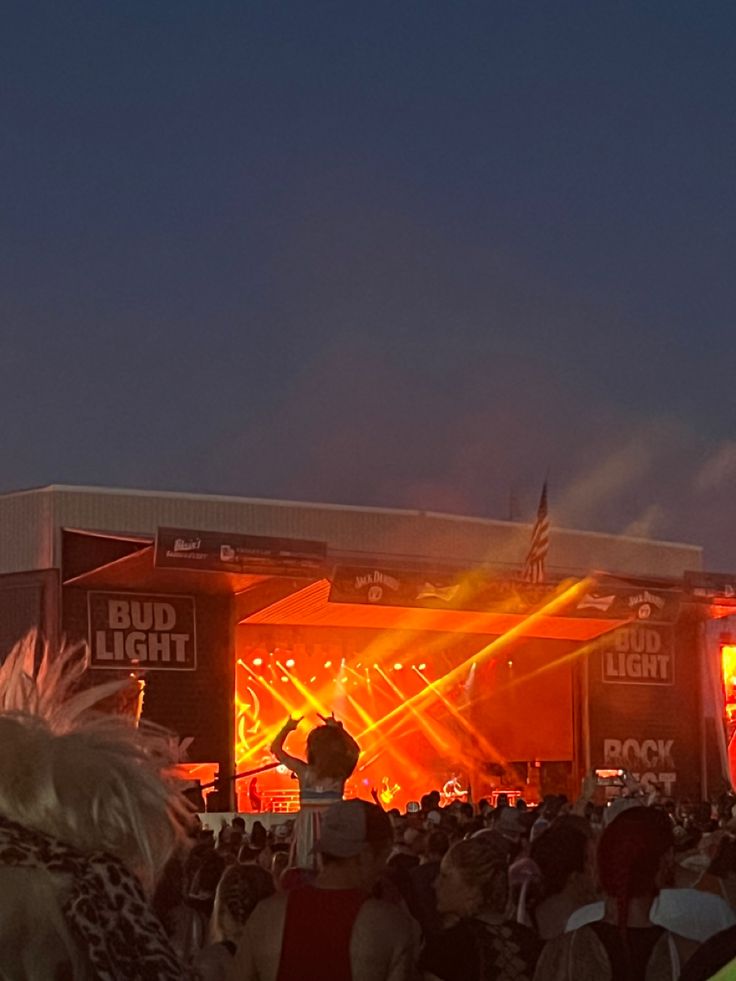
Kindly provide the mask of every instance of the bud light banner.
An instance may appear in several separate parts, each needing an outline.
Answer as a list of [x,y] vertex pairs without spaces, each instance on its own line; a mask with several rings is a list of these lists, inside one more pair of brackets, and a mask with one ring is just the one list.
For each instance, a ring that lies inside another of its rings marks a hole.
[[674,685],[674,629],[671,625],[630,623],[607,634],[602,642],[602,680],[606,683],[641,685]]
[[699,659],[694,639],[672,624],[633,621],[605,634],[588,657],[588,709],[591,767],[624,767],[646,786],[668,796],[690,795],[697,792],[700,774],[698,741]]
[[92,667],[122,670],[135,669],[156,670],[194,670],[196,666],[196,624],[195,601],[192,596],[99,592],[89,592],[88,597],[89,641]]

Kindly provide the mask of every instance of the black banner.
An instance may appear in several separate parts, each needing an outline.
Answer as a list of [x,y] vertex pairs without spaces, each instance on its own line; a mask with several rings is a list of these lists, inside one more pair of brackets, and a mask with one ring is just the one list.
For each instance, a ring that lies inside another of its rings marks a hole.
[[[336,566],[331,577],[330,602],[461,610],[471,612],[501,612],[525,616],[550,601],[556,591],[564,588],[564,584],[532,584],[516,579],[492,579],[484,572],[458,573],[399,568],[377,564],[372,566]],[[592,584],[590,591],[557,611],[559,616],[647,622],[671,623],[676,619],[680,608],[681,590],[655,589],[637,584],[609,583]]]
[[[329,601],[337,603],[356,603],[363,604],[409,606],[414,605],[420,592],[420,587],[415,573],[377,566],[370,567],[342,566],[336,568],[333,573]],[[437,590],[449,590],[445,595],[449,596],[453,586],[449,583],[443,581],[433,586]]]
[[204,571],[295,576],[307,574],[321,575],[325,573],[326,542],[215,532],[207,532],[176,528],[158,528],[153,562],[157,567]]
[[723,574],[692,571],[686,571],[683,578],[686,587],[695,598],[706,600],[728,600],[736,602],[736,574]]
[[370,566],[338,566],[333,570],[329,601],[335,603],[350,603],[440,609],[453,609],[476,612],[528,613],[537,605],[549,600],[552,586],[534,585],[512,580],[490,580],[487,576],[475,574],[442,573],[433,571],[399,569],[389,566],[374,565]]
[[674,629],[673,625],[633,622],[606,634],[601,642],[601,678],[604,683],[613,684],[642,685],[674,685]]
[[649,588],[637,585],[628,586],[617,583],[610,585],[599,583],[578,600],[575,609],[569,612],[575,616],[616,619],[636,619],[642,621],[674,621],[678,614],[681,596],[681,590],[672,590]]
[[667,796],[694,793],[699,778],[698,721],[699,663],[696,652],[677,640],[677,629],[672,625],[633,621],[602,637],[595,651],[589,655],[588,703],[591,761],[593,767],[625,767],[644,783],[657,786]]
[[92,667],[121,670],[136,668],[148,670],[194,670],[196,666],[196,626],[195,599],[189,596],[101,592],[89,592],[88,600],[89,643]]

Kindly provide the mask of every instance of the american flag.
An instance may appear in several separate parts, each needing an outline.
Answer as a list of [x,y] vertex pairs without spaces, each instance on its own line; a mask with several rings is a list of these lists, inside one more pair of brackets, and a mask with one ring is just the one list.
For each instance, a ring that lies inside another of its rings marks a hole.
[[547,494],[547,481],[543,486],[538,508],[536,520],[532,532],[530,545],[520,579],[532,583],[543,583],[545,576],[545,562],[549,547],[549,524]]

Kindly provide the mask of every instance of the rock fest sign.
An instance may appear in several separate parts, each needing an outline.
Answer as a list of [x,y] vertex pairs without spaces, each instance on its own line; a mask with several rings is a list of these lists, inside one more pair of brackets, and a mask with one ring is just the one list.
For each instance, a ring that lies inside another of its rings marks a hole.
[[134,668],[149,670],[196,670],[196,625],[195,602],[193,597],[172,595],[96,592],[89,592],[88,598],[89,642],[92,667],[122,670]]

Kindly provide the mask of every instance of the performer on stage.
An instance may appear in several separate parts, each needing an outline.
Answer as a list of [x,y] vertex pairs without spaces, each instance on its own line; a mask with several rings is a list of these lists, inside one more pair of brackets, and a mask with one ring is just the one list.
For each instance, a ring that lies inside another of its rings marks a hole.
[[462,801],[466,800],[468,791],[463,789],[460,780],[454,772],[448,781],[444,784],[441,797],[441,802],[442,806],[446,806],[458,800]]
[[329,805],[343,797],[345,784],[355,768],[360,752],[357,742],[344,730],[343,725],[332,716],[328,717],[320,716],[325,724],[318,726],[311,731],[307,739],[307,758],[306,762],[287,753],[283,748],[288,734],[297,729],[301,719],[289,718],[272,743],[271,751],[278,760],[296,774],[299,781],[300,795],[300,810],[296,820],[289,864],[303,868],[317,868],[317,858],[314,847],[319,837],[319,824],[321,815]]

